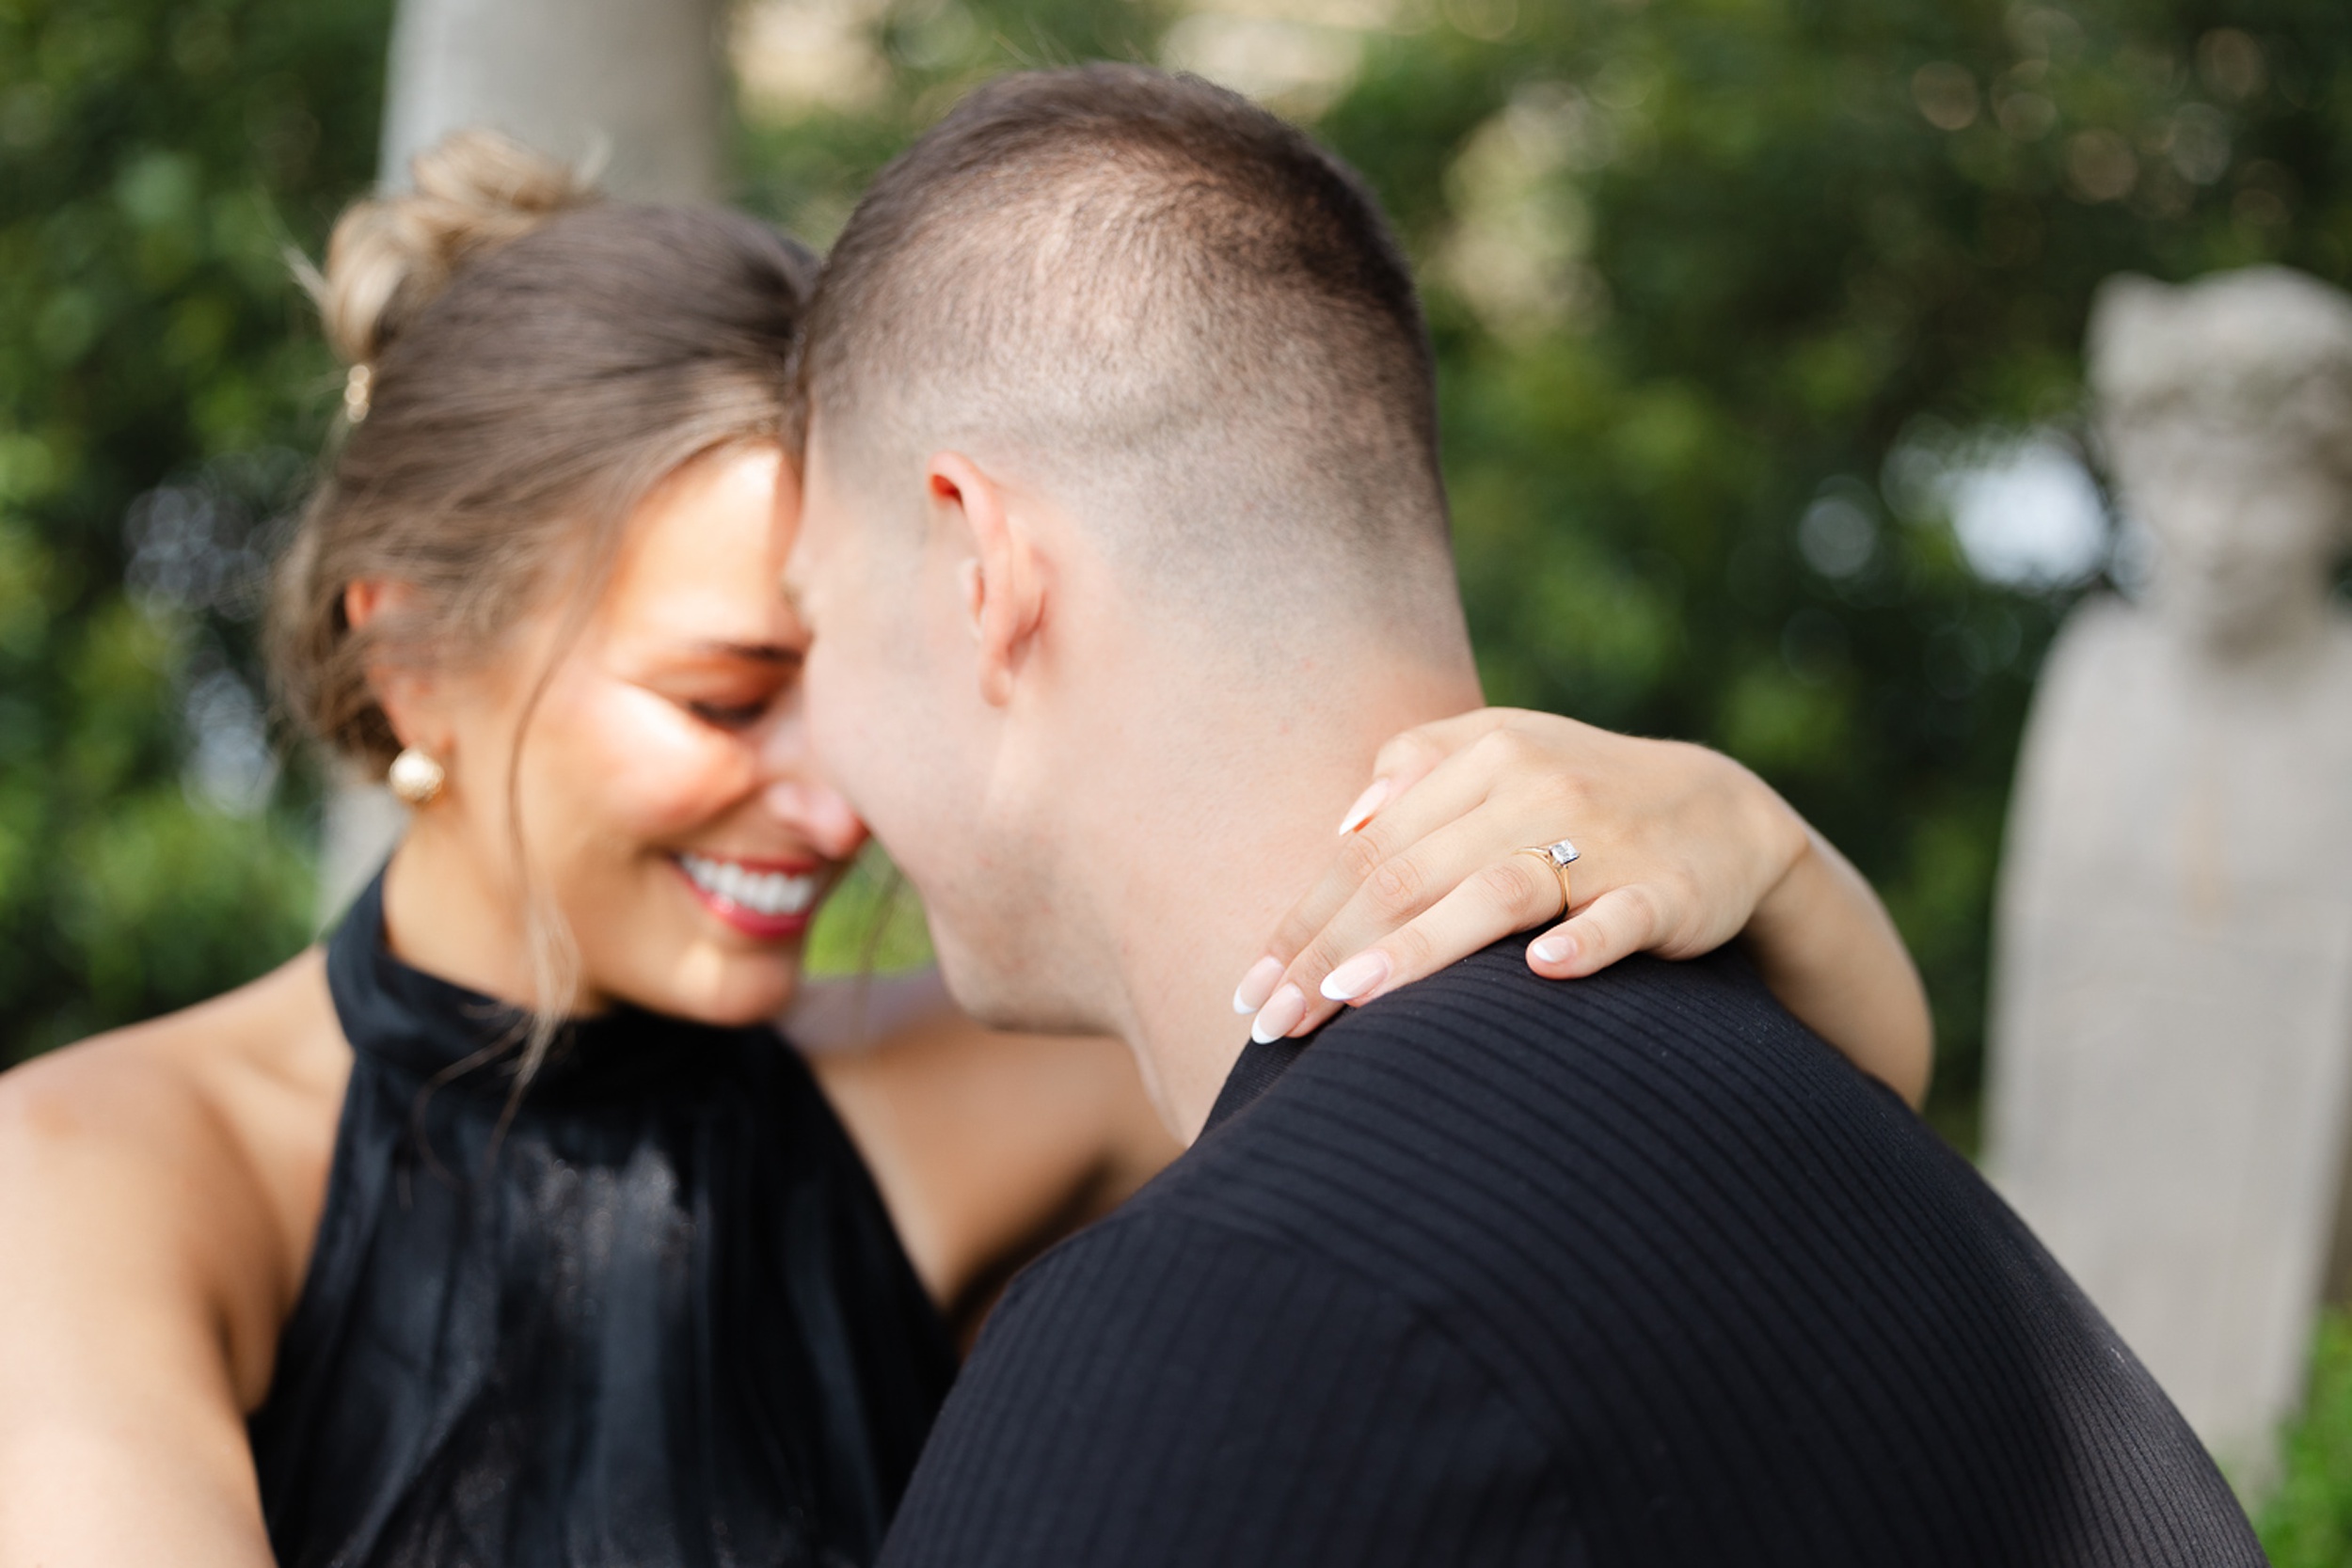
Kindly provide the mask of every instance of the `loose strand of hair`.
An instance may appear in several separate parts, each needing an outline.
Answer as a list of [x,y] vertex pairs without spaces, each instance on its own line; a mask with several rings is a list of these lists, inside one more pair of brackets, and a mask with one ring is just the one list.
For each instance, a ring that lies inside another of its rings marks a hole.
[[577,1006],[582,963],[576,937],[531,857],[524,832],[521,796],[522,763],[532,722],[565,655],[585,632],[617,562],[626,517],[609,514],[596,519],[597,546],[575,571],[561,596],[566,608],[517,719],[505,778],[505,823],[509,850],[523,885],[525,950],[531,973],[532,1000],[513,1085],[485,1150],[485,1164],[493,1162],[532,1083],[548,1058]]

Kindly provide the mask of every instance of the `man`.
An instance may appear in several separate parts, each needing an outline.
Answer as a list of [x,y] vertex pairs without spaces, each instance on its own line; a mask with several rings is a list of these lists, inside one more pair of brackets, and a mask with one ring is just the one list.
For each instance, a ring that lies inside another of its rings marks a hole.
[[884,1557],[892,1564],[1633,1562],[2257,1562],[2261,1556],[2225,1485],[2143,1370],[1966,1165],[1775,1006],[1737,958],[1629,964],[1573,986],[1534,979],[1510,942],[1332,1022],[1311,1048],[1244,1044],[1223,992],[1294,888],[1307,880],[1381,737],[1480,702],[1449,559],[1428,345],[1405,262],[1361,184],[1298,133],[1217,88],[1134,68],[1009,77],[977,92],[879,180],[842,235],[811,320],[805,514],[790,576],[811,632],[805,694],[816,744],[924,896],[946,977],[967,1008],[1003,1024],[1120,1032],[1189,1153],[1118,1214],[1047,1256],[1009,1291],[942,1418]]

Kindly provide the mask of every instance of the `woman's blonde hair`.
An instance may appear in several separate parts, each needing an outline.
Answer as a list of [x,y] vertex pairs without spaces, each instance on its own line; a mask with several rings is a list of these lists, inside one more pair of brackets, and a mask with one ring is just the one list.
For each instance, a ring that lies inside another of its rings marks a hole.
[[[276,574],[266,645],[280,711],[329,751],[379,775],[400,747],[370,679],[376,669],[480,667],[523,614],[558,603],[582,620],[609,571],[624,521],[653,487],[691,459],[729,444],[790,439],[790,360],[818,261],[807,248],[747,216],[718,209],[634,206],[605,201],[571,170],[490,132],[458,132],[414,161],[414,191],[359,200],[337,221],[323,269],[301,268],[332,345],[354,370],[347,424]],[[539,997],[523,1071],[534,1069],[572,995],[576,965],[563,924],[536,893],[529,914]],[[345,588],[365,579],[400,581],[411,592],[358,628],[344,615]]]

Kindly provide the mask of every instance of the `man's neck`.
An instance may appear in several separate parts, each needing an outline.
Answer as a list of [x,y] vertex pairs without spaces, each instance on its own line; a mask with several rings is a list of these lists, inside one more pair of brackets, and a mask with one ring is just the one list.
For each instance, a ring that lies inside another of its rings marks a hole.
[[1466,657],[1458,673],[1399,663],[1335,680],[1327,663],[1292,682],[1252,681],[1249,701],[1234,701],[1229,689],[1203,700],[1154,706],[1149,757],[1137,758],[1130,773],[1150,783],[1115,819],[1095,819],[1103,843],[1089,846],[1089,863],[1104,870],[1089,902],[1100,914],[1118,983],[1115,1024],[1135,1050],[1168,1125],[1187,1142],[1198,1134],[1248,1036],[1248,1020],[1235,1017],[1231,995],[1241,974],[1262,955],[1278,921],[1330,864],[1341,815],[1368,783],[1378,747],[1401,730],[1479,705],[1480,694]]

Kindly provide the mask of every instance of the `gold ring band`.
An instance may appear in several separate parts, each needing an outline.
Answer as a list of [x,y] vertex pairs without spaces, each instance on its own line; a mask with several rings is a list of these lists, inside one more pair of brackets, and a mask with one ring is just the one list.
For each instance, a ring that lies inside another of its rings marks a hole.
[[[1565,915],[1572,902],[1569,863],[1578,857],[1573,847],[1563,841],[1557,846],[1523,847],[1513,852],[1536,857],[1557,877],[1561,894],[1561,908],[1551,918],[1555,920]],[[1566,851],[1564,856],[1561,851],[1565,847]]]

